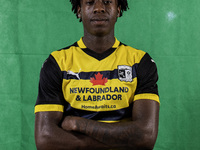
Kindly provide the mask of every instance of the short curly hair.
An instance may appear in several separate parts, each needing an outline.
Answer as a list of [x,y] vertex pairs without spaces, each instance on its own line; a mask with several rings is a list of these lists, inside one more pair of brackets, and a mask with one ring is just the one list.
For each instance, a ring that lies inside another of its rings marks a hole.
[[[120,14],[120,18],[122,16],[124,11],[128,11],[126,10],[129,9],[127,0],[118,0],[118,6],[122,7],[121,8]],[[74,15],[75,13],[78,19],[77,8],[79,5],[80,7],[80,0],[70,0],[70,1],[72,5],[72,10],[74,13]],[[81,22],[81,18],[79,21]]]

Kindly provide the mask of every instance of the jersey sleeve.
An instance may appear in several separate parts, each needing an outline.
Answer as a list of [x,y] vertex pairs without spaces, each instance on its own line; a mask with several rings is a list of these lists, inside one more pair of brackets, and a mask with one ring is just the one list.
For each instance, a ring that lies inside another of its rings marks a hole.
[[45,111],[58,111],[63,112],[64,106],[64,99],[62,91],[62,73],[55,59],[50,55],[46,60],[43,65],[41,69],[40,76],[39,84],[39,88],[37,100],[35,106],[35,113]]
[[148,53],[146,53],[143,57],[138,65],[137,71],[137,86],[134,98],[134,101],[142,99],[147,99],[154,100],[160,103],[159,100],[158,92],[158,88],[157,84],[158,78],[157,68],[155,63],[153,59],[150,57]]

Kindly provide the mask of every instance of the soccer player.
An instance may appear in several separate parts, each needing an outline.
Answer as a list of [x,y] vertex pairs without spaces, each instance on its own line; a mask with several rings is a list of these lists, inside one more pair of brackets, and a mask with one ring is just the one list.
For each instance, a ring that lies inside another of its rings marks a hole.
[[114,29],[116,21],[128,8],[127,0],[70,0],[72,4],[72,9],[83,25],[84,31],[84,36],[72,45],[57,51],[52,52],[43,65],[40,75],[39,89],[37,101],[35,107],[35,137],[36,145],[38,150],[74,150],[118,149],[149,150],[153,148],[157,138],[158,129],[159,107],[159,101],[157,85],[158,76],[155,63],[151,57],[146,52],[132,48],[118,41],[114,34]]

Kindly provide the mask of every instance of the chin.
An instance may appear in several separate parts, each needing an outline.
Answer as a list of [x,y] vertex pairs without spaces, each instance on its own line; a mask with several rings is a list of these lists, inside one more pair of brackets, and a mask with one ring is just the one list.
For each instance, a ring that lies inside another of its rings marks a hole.
[[110,32],[103,29],[98,29],[94,31],[93,34],[93,35],[100,36],[101,36],[101,37],[106,35],[110,33]]

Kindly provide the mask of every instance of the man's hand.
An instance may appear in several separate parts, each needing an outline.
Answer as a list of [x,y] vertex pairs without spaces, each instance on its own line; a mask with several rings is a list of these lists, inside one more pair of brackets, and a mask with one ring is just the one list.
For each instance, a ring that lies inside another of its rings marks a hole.
[[70,116],[66,116],[63,121],[61,125],[62,128],[67,131],[76,131],[78,127],[77,126],[77,120],[80,120],[80,117]]

